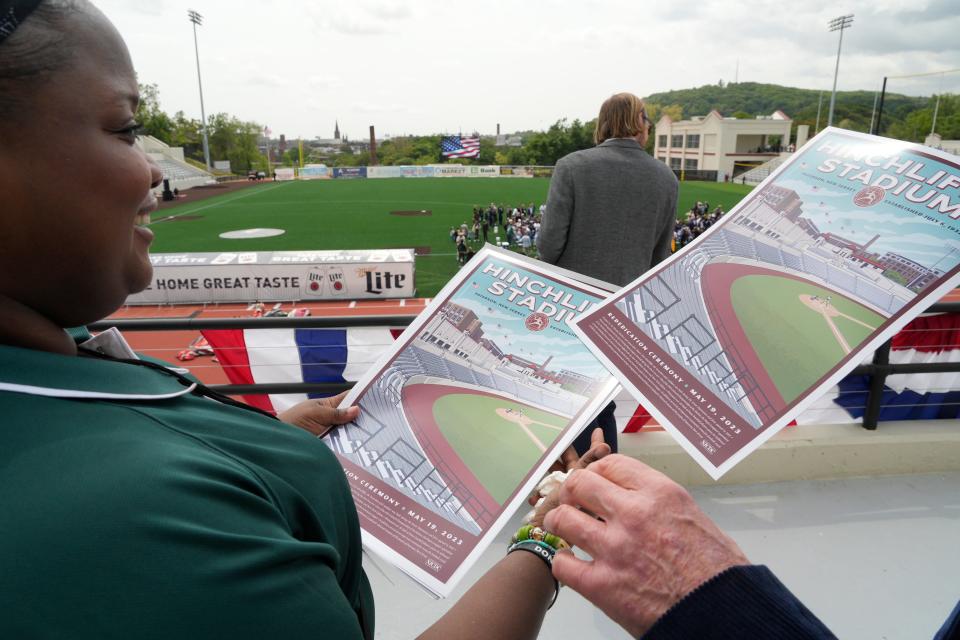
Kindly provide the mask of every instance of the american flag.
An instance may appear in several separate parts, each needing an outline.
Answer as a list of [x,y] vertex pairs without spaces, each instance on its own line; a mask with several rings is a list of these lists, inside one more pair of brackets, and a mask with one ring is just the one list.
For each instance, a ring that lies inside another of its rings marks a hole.
[[479,136],[469,137],[458,136],[446,136],[442,138],[441,145],[441,150],[442,156],[450,158],[470,158],[479,156],[480,140]]

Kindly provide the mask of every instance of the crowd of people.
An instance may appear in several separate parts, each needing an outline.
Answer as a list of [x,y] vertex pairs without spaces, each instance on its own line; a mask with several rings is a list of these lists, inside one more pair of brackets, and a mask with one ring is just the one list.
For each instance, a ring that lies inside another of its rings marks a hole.
[[708,229],[724,215],[723,206],[717,205],[711,212],[709,202],[697,201],[686,214],[684,219],[678,219],[674,227],[674,250],[678,250],[691,242]]
[[511,207],[491,202],[488,206],[473,206],[471,222],[464,221],[459,227],[451,227],[449,233],[451,241],[455,244],[458,264],[463,265],[475,254],[478,247],[488,243],[515,248],[525,255],[536,256],[535,242],[546,204],[524,203]]
[[[526,255],[537,257],[536,240],[546,208],[546,203],[537,205],[531,202],[506,207],[501,203],[491,203],[487,206],[473,206],[471,221],[465,221],[458,227],[450,227],[449,238],[455,246],[458,264],[465,265],[483,244],[490,243],[512,248]],[[691,242],[708,229],[726,213],[720,204],[711,209],[709,201],[698,201],[675,222],[673,236],[673,251],[678,250]]]

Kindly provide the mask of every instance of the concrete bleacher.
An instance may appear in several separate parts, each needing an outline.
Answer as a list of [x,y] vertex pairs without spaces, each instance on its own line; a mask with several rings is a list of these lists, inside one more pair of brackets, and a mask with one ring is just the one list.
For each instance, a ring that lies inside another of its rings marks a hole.
[[754,185],[758,184],[768,177],[788,159],[792,156],[792,153],[784,153],[768,161],[761,165],[747,171],[735,178],[733,182]]
[[[680,264],[664,270],[654,279],[647,282],[631,303],[638,306],[633,312],[635,316],[647,319],[645,323],[659,343],[673,356],[692,368],[697,378],[719,396],[724,397],[734,406],[741,406],[741,415],[752,424],[759,424],[759,419],[748,402],[735,376],[730,376],[732,365],[727,359],[710,323],[704,306],[698,268],[686,269],[686,263],[692,258],[685,258]],[[753,247],[751,238],[725,239],[714,233],[703,242],[712,242],[711,247],[718,250],[725,250],[727,246],[743,243]]]
[[802,272],[829,286],[856,296],[884,312],[893,314],[908,301],[902,298],[848,269],[833,264],[837,256],[826,248],[811,246],[805,252],[797,253],[783,249],[774,242],[741,233],[735,230],[719,229],[704,238],[698,248],[711,258],[744,258],[774,267]]
[[165,179],[169,180],[171,189],[175,188],[182,191],[193,187],[217,183],[214,176],[208,172],[195,167],[186,162],[182,148],[172,147],[151,136],[139,136],[137,143],[159,166]]
[[369,470],[375,470],[382,478],[406,489],[409,495],[424,507],[443,517],[453,521],[468,531],[479,532],[479,527],[452,492],[429,460],[427,453],[411,435],[408,423],[396,396],[397,374],[402,379],[409,377],[398,369],[387,371],[383,377],[389,383],[382,385],[372,385],[362,399],[363,410],[357,420],[342,427],[331,434],[330,441],[335,451]]

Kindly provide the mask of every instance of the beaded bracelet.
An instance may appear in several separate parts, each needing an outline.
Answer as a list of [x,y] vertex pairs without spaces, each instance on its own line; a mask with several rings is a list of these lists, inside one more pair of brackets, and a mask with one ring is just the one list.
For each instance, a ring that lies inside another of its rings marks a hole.
[[549,610],[555,603],[558,597],[560,586],[559,582],[552,575],[552,563],[556,550],[545,542],[541,541],[526,539],[528,540],[515,541],[508,549],[507,555],[516,551],[525,551],[533,554],[542,559],[546,564],[553,580],[555,589],[553,598],[547,608]]
[[545,542],[555,550],[560,550],[570,548],[570,545],[564,540],[558,536],[548,533],[541,528],[531,525],[524,525],[519,528],[517,532],[513,537],[511,541],[513,543],[525,540],[533,540]]

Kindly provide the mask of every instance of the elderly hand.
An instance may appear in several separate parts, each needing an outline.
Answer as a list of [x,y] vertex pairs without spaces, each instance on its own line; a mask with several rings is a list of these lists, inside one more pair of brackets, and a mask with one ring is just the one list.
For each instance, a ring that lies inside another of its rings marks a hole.
[[664,475],[633,459],[618,455],[611,455],[570,476],[558,492],[560,505],[545,516],[545,529],[590,553],[592,561],[578,559],[571,553],[558,553],[554,560],[553,575],[562,583],[568,585],[596,605],[635,637],[640,637],[673,605],[701,584],[730,567],[748,564],[748,560],[734,542],[703,513],[684,489]]
[[[578,455],[574,447],[568,447],[561,456],[550,468],[547,472],[561,471],[570,472],[577,469],[584,469],[589,465],[611,453],[611,447],[603,440],[603,429],[595,428],[591,435],[591,446],[582,457]],[[536,507],[530,523],[536,526],[542,526],[545,517],[548,512],[559,505],[559,491],[555,490],[548,494],[544,500],[538,505],[540,494],[535,490],[528,499],[529,504]]]
[[359,414],[359,407],[354,406],[343,409],[336,408],[348,392],[344,392],[339,395],[327,398],[306,400],[277,415],[280,420],[303,429],[320,437],[324,436],[335,426],[347,423],[357,418]]

